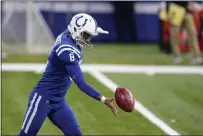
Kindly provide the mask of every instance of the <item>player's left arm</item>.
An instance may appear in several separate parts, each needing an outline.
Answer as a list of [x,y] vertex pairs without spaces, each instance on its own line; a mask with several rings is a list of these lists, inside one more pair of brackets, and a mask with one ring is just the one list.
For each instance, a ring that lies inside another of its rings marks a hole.
[[76,84],[80,89],[81,90],[85,93],[93,98],[95,98],[97,100],[101,101],[107,105],[117,117],[117,110],[113,104],[112,101],[113,103],[114,98],[107,98],[103,96],[98,92],[90,85],[86,82],[84,76],[80,67],[78,63],[74,64],[66,64],[66,69],[70,75],[70,76]]
[[80,57],[78,53],[72,48],[66,48],[62,49],[61,47],[56,53],[58,57],[64,64],[67,71],[69,75],[73,80],[79,88],[82,91],[93,98],[97,100],[101,101],[107,105],[112,111],[116,116],[117,114],[117,110],[113,104],[114,103],[112,103],[114,99],[112,98],[107,98],[103,96],[90,85],[86,82],[83,74],[79,64],[79,57]]

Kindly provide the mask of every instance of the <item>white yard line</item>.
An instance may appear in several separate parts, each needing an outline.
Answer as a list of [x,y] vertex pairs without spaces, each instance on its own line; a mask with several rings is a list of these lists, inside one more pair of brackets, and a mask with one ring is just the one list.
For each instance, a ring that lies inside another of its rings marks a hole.
[[[144,73],[149,74],[149,73],[172,74],[202,74],[203,76],[203,67],[201,66],[160,66],[156,65],[152,66],[147,65],[121,65],[103,64],[82,64],[81,67],[84,72],[95,70],[108,73]],[[32,71],[43,72],[45,68],[46,64],[44,63],[3,63],[2,66],[2,70],[5,71],[28,71],[26,72]]]
[[[155,125],[168,135],[181,135],[173,129],[162,120],[160,119],[145,107],[138,101],[136,101],[135,108],[138,112],[139,112],[152,123]],[[103,74],[101,72],[97,71],[93,70],[95,71],[89,71],[89,73],[101,83],[111,90],[112,92],[116,92],[115,91],[118,85],[116,84],[111,80]]]

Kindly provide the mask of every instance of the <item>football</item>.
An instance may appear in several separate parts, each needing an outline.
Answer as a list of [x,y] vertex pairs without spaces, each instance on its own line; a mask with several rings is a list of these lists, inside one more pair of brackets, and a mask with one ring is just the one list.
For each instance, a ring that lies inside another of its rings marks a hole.
[[135,100],[134,96],[127,88],[121,87],[117,87],[115,93],[115,100],[117,104],[123,111],[128,112],[132,112],[134,109],[135,104]]

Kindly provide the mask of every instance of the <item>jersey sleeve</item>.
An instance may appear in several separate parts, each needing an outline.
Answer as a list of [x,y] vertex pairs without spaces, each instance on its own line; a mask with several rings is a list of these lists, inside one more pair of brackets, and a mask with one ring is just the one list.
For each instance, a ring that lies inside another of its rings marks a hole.
[[67,72],[68,72],[70,76],[81,91],[82,91],[91,97],[95,99],[97,99],[99,97],[100,93],[97,91],[91,86],[86,82],[84,76],[80,67],[79,64],[67,64],[65,65]]
[[59,46],[58,46],[55,51],[56,54],[59,59],[66,64],[70,64],[79,63],[80,57],[81,57],[80,55],[80,51],[74,47],[70,45],[66,44],[64,44]]

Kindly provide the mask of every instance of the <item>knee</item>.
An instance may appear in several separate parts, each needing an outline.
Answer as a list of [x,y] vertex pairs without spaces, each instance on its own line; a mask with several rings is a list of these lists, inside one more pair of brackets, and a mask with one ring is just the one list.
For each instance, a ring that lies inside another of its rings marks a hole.
[[80,128],[81,127],[74,127],[76,128],[71,128],[67,129],[64,133],[65,136],[82,136],[82,134]]

